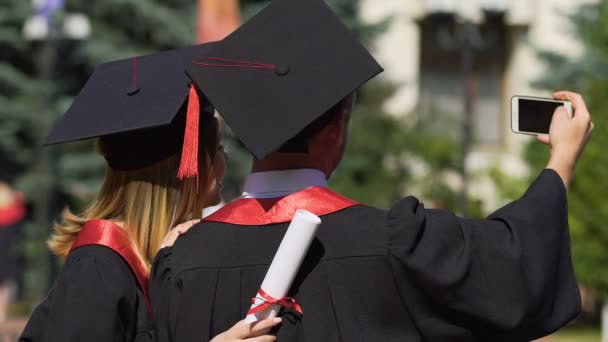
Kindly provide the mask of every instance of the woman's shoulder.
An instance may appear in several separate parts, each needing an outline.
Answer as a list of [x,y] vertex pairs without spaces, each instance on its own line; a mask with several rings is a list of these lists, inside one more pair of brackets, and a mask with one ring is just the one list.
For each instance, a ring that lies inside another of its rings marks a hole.
[[[125,334],[124,329],[134,332],[140,326],[135,320],[142,316],[144,321],[147,316],[139,314],[140,310],[145,312],[135,279],[125,261],[111,249],[98,245],[87,245],[76,249],[70,253],[51,290],[45,299],[34,311],[22,336],[23,341],[51,340],[56,341],[67,341],[66,336],[96,336],[95,341],[112,341]],[[79,321],[80,325],[73,325],[68,322]],[[77,340],[90,340],[86,338]]]
[[60,277],[71,282],[102,282],[97,285],[113,290],[130,290],[137,287],[137,282],[127,262],[115,251],[108,247],[100,245],[88,245],[77,248],[69,253],[63,268]]
[[111,264],[115,266],[121,265],[128,266],[121,256],[111,248],[106,246],[95,244],[90,244],[73,249],[67,256],[65,264],[66,266],[76,262],[85,261],[96,261],[105,264]]

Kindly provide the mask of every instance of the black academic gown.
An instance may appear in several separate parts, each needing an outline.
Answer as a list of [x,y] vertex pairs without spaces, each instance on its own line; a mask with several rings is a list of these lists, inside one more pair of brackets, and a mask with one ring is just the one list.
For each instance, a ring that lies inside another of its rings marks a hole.
[[92,244],[73,250],[69,255],[54,285],[46,298],[34,311],[19,341],[28,342],[145,342],[154,341],[152,322],[149,314],[145,296],[132,269],[123,257],[114,250],[105,246]]
[[[304,313],[301,318],[291,310],[283,310],[284,321],[277,331],[278,341],[383,341],[528,341],[551,333],[577,316],[580,308],[580,299],[571,261],[567,216],[567,194],[560,178],[553,170],[545,170],[520,199],[507,205],[484,220],[468,220],[457,217],[447,211],[426,209],[415,197],[406,197],[388,211],[361,205],[352,206],[322,217],[323,222],[289,294],[302,306]],[[289,223],[255,226],[203,221],[178,240],[174,247],[162,250],[155,261],[151,287],[158,341],[205,341],[227,329],[245,316]],[[265,207],[269,214],[276,209]]]

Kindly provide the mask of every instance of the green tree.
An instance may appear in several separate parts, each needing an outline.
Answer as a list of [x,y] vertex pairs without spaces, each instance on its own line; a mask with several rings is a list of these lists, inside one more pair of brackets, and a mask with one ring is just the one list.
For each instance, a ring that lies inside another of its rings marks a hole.
[[[345,157],[331,183],[334,188],[362,202],[382,207],[388,207],[405,194],[413,193],[432,202],[432,207],[455,208],[458,195],[442,178],[447,171],[457,172],[460,155],[459,149],[453,138],[446,134],[446,129],[439,123],[444,122],[445,113],[434,113],[423,119],[413,120],[413,114],[408,117],[413,122],[408,125],[403,121],[382,112],[382,106],[388,97],[393,94],[394,87],[389,84],[374,82],[362,89],[360,101],[352,117],[350,138]],[[423,168],[422,172],[416,171]]]
[[[608,1],[602,1],[597,4],[583,6],[579,13],[572,18],[573,26],[586,48],[585,54],[572,61],[565,57],[547,52],[542,53],[551,71],[547,77],[539,82],[539,86],[549,89],[559,89],[566,88],[582,93],[586,99],[596,127],[584,153],[577,167],[576,174],[569,193],[569,205],[573,255],[578,279],[581,283],[592,287],[603,297],[608,296],[608,226],[608,203],[605,198],[608,191],[608,155],[605,150],[608,145],[608,116],[605,111],[608,106],[608,37]],[[527,151],[527,159],[536,167],[547,160],[549,153],[538,146],[530,145]]]
[[[571,19],[573,30],[585,47],[584,55],[574,59],[551,52],[539,51],[540,57],[546,62],[548,73],[536,83],[537,87],[549,90],[566,89],[583,93],[596,127],[583,155],[577,166],[576,174],[569,191],[569,216],[574,264],[579,282],[595,289],[602,298],[608,295],[608,236],[608,203],[605,198],[608,191],[608,154],[604,151],[608,145],[608,116],[605,111],[608,106],[608,30],[608,1],[604,0],[596,4],[584,5]],[[545,146],[533,141],[526,147],[525,158],[533,169],[539,169],[545,166],[549,158],[550,150]],[[503,186],[507,198],[511,198],[516,194],[522,192],[527,182],[514,180],[497,172],[493,173]],[[514,187],[521,191],[513,191]]]

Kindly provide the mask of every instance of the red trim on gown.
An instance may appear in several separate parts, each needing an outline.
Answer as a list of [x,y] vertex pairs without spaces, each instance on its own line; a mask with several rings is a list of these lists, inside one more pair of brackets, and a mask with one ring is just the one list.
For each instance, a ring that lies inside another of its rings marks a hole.
[[251,198],[239,199],[228,204],[216,212],[204,219],[204,221],[218,222],[239,225],[266,225],[290,222],[298,209],[304,209],[318,216],[322,216],[337,212],[359,204],[359,203],[334,192],[328,188],[316,186],[283,197],[263,199],[255,199]]
[[120,255],[127,263],[135,276],[140,287],[144,295],[149,314],[152,312],[149,300],[148,289],[149,278],[145,267],[142,263],[134,250],[130,239],[126,231],[117,225],[107,220],[95,219],[85,223],[72,246],[70,252],[82,247],[92,245],[100,245],[111,249]]

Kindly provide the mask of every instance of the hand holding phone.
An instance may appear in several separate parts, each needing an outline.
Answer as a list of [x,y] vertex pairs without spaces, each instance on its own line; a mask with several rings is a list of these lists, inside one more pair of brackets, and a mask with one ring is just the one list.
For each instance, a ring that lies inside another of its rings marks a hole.
[[571,101],[565,100],[557,100],[548,98],[544,98],[524,96],[513,96],[511,100],[511,115],[512,131],[516,133],[536,135],[541,134],[549,134],[550,127],[554,112],[558,107],[563,106],[571,118],[573,114]]
[[[547,134],[540,132],[523,132],[530,134],[538,134],[537,139],[542,142],[551,146],[551,156],[547,168],[555,170],[561,178],[567,189],[571,181],[577,161],[584,149],[593,129],[593,124],[583,97],[579,94],[566,91],[561,91],[553,94],[554,98],[558,101],[565,101],[570,104],[570,110],[565,105],[563,109],[554,111],[549,122],[549,128]],[[520,124],[518,128],[522,128]]]

